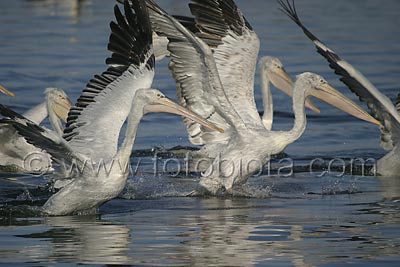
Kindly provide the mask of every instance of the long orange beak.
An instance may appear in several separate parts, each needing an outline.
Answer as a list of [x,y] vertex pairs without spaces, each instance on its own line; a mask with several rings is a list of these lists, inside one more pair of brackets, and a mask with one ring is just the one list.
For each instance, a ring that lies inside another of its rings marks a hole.
[[224,130],[209,122],[201,118],[196,114],[189,110],[177,104],[166,97],[164,98],[159,99],[157,103],[147,107],[147,111],[152,112],[161,112],[170,113],[182,116],[190,119],[210,129],[218,131],[224,134]]
[[314,88],[311,92],[311,95],[316,97],[333,106],[359,119],[373,123],[381,127],[381,123],[374,118],[367,112],[361,107],[335,89],[327,83],[318,88]]

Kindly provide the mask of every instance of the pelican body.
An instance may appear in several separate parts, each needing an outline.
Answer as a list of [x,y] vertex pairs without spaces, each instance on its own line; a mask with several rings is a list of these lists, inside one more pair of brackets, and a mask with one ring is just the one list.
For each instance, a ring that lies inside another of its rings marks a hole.
[[[104,165],[108,170],[102,170],[92,169],[91,167],[80,169],[81,173],[62,188],[55,194],[44,204],[43,209],[47,215],[66,215],[81,211],[89,211],[118,196],[122,191],[125,186],[129,173],[129,169],[130,155],[132,150],[140,120],[146,114],[152,112],[164,112],[173,113],[194,119],[202,123],[201,119],[196,119],[196,115],[180,107],[168,99],[159,91],[155,89],[138,89],[133,100],[131,109],[128,120],[126,133],[124,141],[116,155],[109,159],[104,161]],[[75,158],[80,162],[85,161],[92,163],[92,159],[86,158],[82,155]],[[97,163],[102,159],[95,158]],[[81,168],[84,164],[80,164]]]
[[[356,104],[334,89],[320,76],[310,73],[300,74],[293,89],[289,89],[293,94],[293,106],[296,120],[293,129],[287,132],[277,131],[270,131],[271,119],[262,121],[255,106],[253,84],[258,48],[258,39],[248,22],[232,0],[223,1],[219,0],[193,0],[190,7],[197,26],[194,34],[186,24],[182,24],[163,10],[152,0],[147,1],[153,28],[158,34],[169,39],[168,48],[170,56],[170,68],[177,85],[177,93],[181,104],[223,129],[224,133],[210,131],[191,121],[185,121],[190,140],[193,144],[202,145],[200,153],[214,160],[208,167],[201,178],[198,192],[214,194],[232,192],[233,186],[243,184],[251,174],[262,168],[272,155],[281,152],[286,146],[299,138],[304,131],[306,124],[304,107],[308,96],[315,96],[357,117],[375,123],[379,123]],[[282,67],[276,80],[286,88],[292,88],[293,82]]]
[[375,173],[384,176],[398,176],[400,173],[400,93],[395,104],[385,95],[380,92],[367,78],[349,63],[343,59],[336,53],[321,41],[302,24],[298,15],[293,0],[292,4],[288,1],[279,0],[278,2],[282,8],[281,10],[287,15],[302,29],[304,33],[314,44],[319,54],[323,56],[329,63],[329,65],[337,74],[341,76],[341,81],[355,94],[359,97],[361,101],[366,102],[369,109],[373,115],[381,124],[381,145],[385,150],[392,150],[383,157],[378,160],[376,164]]

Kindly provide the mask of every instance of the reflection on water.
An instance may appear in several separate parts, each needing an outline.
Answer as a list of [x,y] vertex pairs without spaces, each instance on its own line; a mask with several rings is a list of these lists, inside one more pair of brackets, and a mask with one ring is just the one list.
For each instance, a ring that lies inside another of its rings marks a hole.
[[23,248],[17,247],[17,250],[9,249],[0,253],[4,262],[8,259],[17,258],[29,261],[56,260],[69,261],[77,261],[81,263],[112,263],[126,264],[130,261],[128,254],[130,241],[130,229],[122,225],[117,225],[106,221],[102,221],[92,217],[83,218],[65,217],[43,219],[42,225],[38,227],[31,227],[31,231],[23,231],[26,229],[21,229],[20,233],[14,232],[16,243],[26,244],[27,241],[31,245]]
[[[398,260],[400,211],[399,196],[400,184],[398,180],[388,183],[371,182],[368,186],[360,185],[360,193],[351,195],[347,194],[323,197],[319,196],[284,198],[277,197],[261,201],[256,199],[225,199],[167,198],[151,200],[116,200],[102,208],[103,217],[61,217],[32,220],[25,227],[0,227],[0,239],[6,241],[12,241],[10,246],[0,248],[0,263],[16,258],[22,262],[36,262],[59,261],[64,262],[153,265],[172,266],[180,265],[203,266],[215,265],[222,266],[251,266],[255,265],[310,266],[325,264],[339,265],[352,263],[365,264],[370,260],[375,264],[394,263]],[[310,179],[308,183],[314,184],[316,180]]]
[[[49,194],[45,179],[35,177],[17,178],[0,175],[0,264],[26,266],[70,265],[78,263],[136,265],[181,266],[338,266],[343,265],[372,266],[397,266],[400,243],[400,179],[353,176],[337,177],[333,174],[321,177],[307,173],[305,167],[289,178],[263,176],[253,178],[246,189],[261,198],[207,199],[182,197],[193,189],[197,181],[194,177],[169,177],[165,174],[152,176],[152,155],[135,155],[134,167],[143,157],[142,168],[130,182],[121,198],[110,202],[100,209],[101,217],[76,217],[42,218],[38,210]],[[92,75],[104,71],[104,61],[107,56],[106,45],[114,0],[68,0],[17,0],[12,1],[0,1],[0,83],[16,93],[15,99],[0,95],[0,101],[21,112],[42,101],[44,88],[50,86],[65,88],[71,99],[76,99]],[[400,52],[400,4],[399,0],[373,1],[337,1],[303,0],[297,2],[298,11],[312,31],[324,40],[358,68],[393,100],[398,93]],[[302,138],[286,149],[287,155],[302,163],[316,157],[329,158],[377,158],[385,153],[379,147],[379,131],[376,127],[354,119],[322,103],[314,101],[322,111],[321,115],[309,114],[308,127]],[[260,56],[271,55],[280,57],[292,76],[304,71],[318,72],[349,97],[356,100],[341,84],[296,26],[278,11],[275,1],[237,0],[262,41]],[[134,149],[165,148],[189,145],[184,127],[179,117],[156,114],[143,118]],[[274,90],[274,103],[277,110],[274,129],[289,129],[292,125],[291,104],[286,96]],[[157,73],[154,86],[174,98],[175,88],[165,61],[157,64]],[[158,2],[174,14],[187,13],[186,1],[167,0]],[[260,104],[260,92],[256,90],[256,101]],[[260,83],[257,75],[256,89]]]
[[48,244],[40,249],[21,251],[22,254],[33,259],[69,259],[78,261],[82,263],[117,263],[121,264],[129,262],[128,251],[128,247],[131,242],[128,228],[122,225],[118,225],[112,224],[106,221],[100,221],[90,217],[86,218],[60,217],[55,218],[46,218],[44,222],[47,229],[43,232],[33,233],[22,235],[18,235],[18,237],[40,240],[46,239]]

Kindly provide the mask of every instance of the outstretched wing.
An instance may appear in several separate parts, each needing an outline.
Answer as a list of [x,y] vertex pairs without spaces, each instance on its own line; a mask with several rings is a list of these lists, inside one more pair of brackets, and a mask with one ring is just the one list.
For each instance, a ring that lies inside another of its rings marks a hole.
[[287,0],[278,0],[278,3],[282,6],[281,10],[287,15],[302,29],[304,33],[315,45],[319,54],[326,58],[329,63],[329,65],[335,72],[337,74],[341,76],[340,80],[347,85],[349,89],[359,97],[361,101],[366,102],[373,116],[381,122],[384,127],[382,130],[382,146],[387,149],[391,149],[393,147],[393,143],[397,144],[400,133],[400,114],[399,112],[388,97],[380,92],[369,80],[349,63],[343,59],[321,41],[303,25],[299,18],[293,0],[292,4]]
[[259,38],[251,26],[233,0],[192,0],[189,6],[199,32],[194,33],[212,48],[219,75],[225,92],[229,100],[247,126],[258,126],[262,125],[260,117],[255,104],[254,95],[254,80],[260,44]]
[[118,145],[118,138],[121,128],[129,113],[134,95],[137,89],[150,88],[154,74],[154,58],[152,46],[152,32],[146,6],[143,0],[133,1],[124,0],[124,16],[117,5],[114,10],[116,21],[110,23],[111,31],[108,47],[113,55],[105,61],[109,68],[105,72],[92,78],[83,91],[76,104],[70,111],[63,137],[69,142],[72,149],[86,155],[91,158],[110,158],[116,154]]
[[177,91],[181,104],[211,122],[224,129],[225,133],[212,132],[202,128],[198,124],[185,120],[191,142],[194,144],[204,144],[212,142],[218,142],[229,137],[229,133],[234,130],[239,131],[245,127],[244,123],[227,98],[223,89],[213,57],[211,49],[203,42],[189,31],[175,19],[167,14],[151,0],[147,1],[153,28],[159,34],[167,36],[169,40],[168,49],[171,54],[170,68],[172,72],[177,85]]

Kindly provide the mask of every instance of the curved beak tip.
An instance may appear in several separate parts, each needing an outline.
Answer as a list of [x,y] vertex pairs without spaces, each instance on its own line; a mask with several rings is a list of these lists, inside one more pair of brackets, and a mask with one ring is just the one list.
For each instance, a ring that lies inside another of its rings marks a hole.
[[307,98],[305,102],[305,106],[309,109],[318,114],[322,113],[321,112],[321,111],[318,107],[317,108],[314,104],[311,100],[312,99]]
[[372,122],[380,127],[383,127],[382,123],[380,121],[376,120],[374,120],[376,121]]
[[187,109],[179,105],[171,100],[167,98],[162,98],[164,99],[159,99],[156,104],[152,105],[148,105],[146,108],[148,113],[149,112],[163,112],[170,113],[182,116],[192,120],[193,121],[198,123],[203,126],[213,130],[215,130],[221,133],[224,133],[224,129],[221,128],[212,123],[207,121],[203,119],[198,115]]
[[316,113],[319,114],[321,113],[321,110],[315,107],[311,109]]
[[358,105],[341,93],[328,84],[327,84],[319,90],[315,91],[310,95],[312,95],[337,108],[359,119],[381,126],[381,123],[374,118],[367,112],[363,108]]

